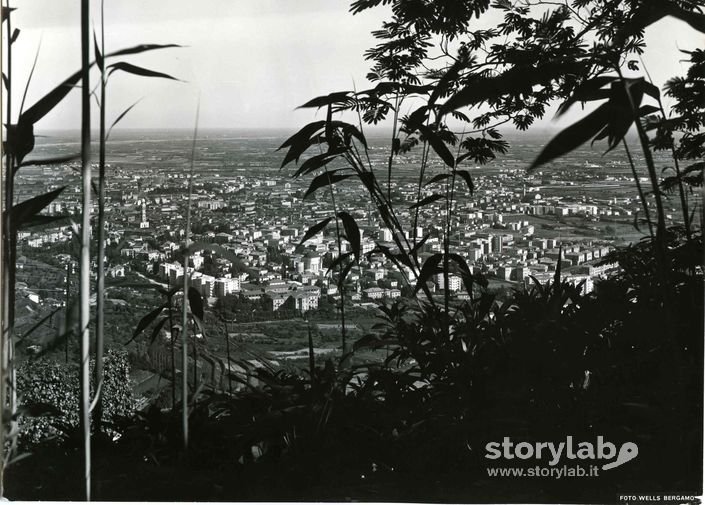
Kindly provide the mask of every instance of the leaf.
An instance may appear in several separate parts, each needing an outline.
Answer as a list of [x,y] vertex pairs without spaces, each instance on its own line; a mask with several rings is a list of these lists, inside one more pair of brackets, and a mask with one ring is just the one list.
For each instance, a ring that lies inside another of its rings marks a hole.
[[428,127],[424,125],[418,125],[418,129],[424,136],[434,150],[439,156],[449,167],[454,168],[455,164],[455,159],[454,157],[446,145],[437,134]]
[[179,48],[184,46],[176,44],[141,44],[133,47],[122,49],[108,54],[104,57],[110,57],[141,53],[145,52],[159,49],[172,48]]
[[11,8],[4,6],[2,6],[1,11],[2,22],[3,22],[9,17],[11,12],[17,9],[15,8]]
[[615,77],[605,76],[598,76],[585,82],[576,88],[568,99],[560,105],[555,116],[560,118],[574,103],[605,99],[609,98],[610,90],[602,88],[616,80]]
[[616,81],[612,83],[610,93],[610,98],[607,104],[610,110],[610,115],[606,126],[592,142],[606,138],[608,139],[608,152],[615,148],[627,133],[634,121],[634,113],[632,106],[638,107],[642,100],[645,82],[642,77],[639,79],[625,79],[622,81]]
[[10,44],[13,44],[17,39],[20,33],[20,30],[16,28],[13,31],[10,41]]
[[444,198],[444,195],[438,194],[434,194],[424,198],[420,201],[416,203],[409,207],[409,209],[413,209],[419,207],[421,207],[438,200]]
[[141,67],[125,62],[119,62],[110,65],[106,68],[110,69],[108,75],[112,75],[115,71],[119,70],[136,75],[150,77],[165,78],[181,82],[181,81],[167,74],[151,70]]
[[314,225],[309,228],[300,242],[299,245],[303,245],[307,241],[316,235],[325,228],[326,225],[331,221],[332,217],[329,217]]
[[97,38],[95,30],[93,31],[94,45],[94,51],[97,64],[99,69],[102,71],[104,70],[104,60],[98,45]]
[[324,96],[320,96],[313,99],[298,107],[299,108],[319,108],[340,103],[349,103],[352,99],[349,91],[345,91],[341,92],[335,92]]
[[639,108],[638,116],[643,117],[651,114],[660,113],[661,109],[658,107],[651,105],[644,105]]
[[[340,273],[341,282],[344,282],[355,263],[351,261],[347,263]],[[359,258],[358,261],[359,263]]]
[[19,229],[23,224],[38,214],[60,195],[59,194],[66,188],[64,186],[50,192],[37,196],[13,206],[10,212],[10,216],[12,225],[15,230]]
[[302,163],[298,170],[294,173],[292,177],[298,177],[309,173],[325,166],[335,158],[341,154],[345,153],[348,150],[344,148],[339,148],[317,155],[313,156]]
[[76,153],[69,155],[51,158],[43,159],[32,159],[24,161],[18,165],[19,167],[34,166],[39,166],[54,165],[66,163],[76,160],[80,159],[81,155],[80,153]]
[[31,107],[22,113],[18,121],[18,125],[25,124],[29,124],[34,125],[56,106],[76,85],[82,77],[82,71],[78,71],[67,78],[60,84],[39,100]]
[[563,130],[550,141],[531,165],[528,170],[530,171],[542,165],[573,150],[595,136],[607,123],[610,118],[610,110],[607,104],[602,104],[595,110],[577,122]]
[[[164,325],[168,320],[169,319],[165,317],[160,320],[155,326],[152,331],[151,337],[150,340],[150,345],[154,343],[159,334],[160,331]],[[173,339],[173,334],[172,337]]]
[[441,253],[436,253],[431,256],[425,261],[419,274],[415,288],[414,293],[418,292],[432,277],[434,275],[439,272],[439,264],[443,256]]
[[406,118],[405,122],[407,126],[410,130],[416,130],[419,126],[423,126],[426,121],[428,117],[428,106],[423,105],[417,109]]
[[[279,149],[289,146],[289,148],[280,167],[280,170],[282,168],[292,161],[297,161],[304,152],[310,147],[315,144],[321,143],[317,136],[303,135],[303,133],[309,132],[316,123],[312,123],[304,127],[300,131],[285,142]],[[321,129],[325,122],[316,122],[322,125],[311,133],[311,135]],[[324,154],[318,155],[321,160],[329,155],[329,153],[322,153]],[[321,166],[328,162],[326,161],[319,166]],[[291,142],[291,144],[286,143]]]
[[202,297],[200,292],[194,287],[189,287],[187,295],[192,314],[200,320],[203,320],[204,314],[204,306]]
[[6,90],[9,88],[8,81],[8,79],[4,72],[2,72],[2,81],[4,86]]
[[455,170],[454,173],[458,176],[459,176],[465,181],[468,188],[471,196],[474,192],[474,184],[471,176],[468,170]]
[[430,179],[429,181],[424,184],[424,187],[429,185],[446,179],[452,176],[452,174],[450,173],[440,173],[442,174],[438,174]]
[[342,264],[348,258],[354,254],[351,252],[347,252],[340,255],[332,261],[332,262],[328,268],[328,272],[332,272],[335,271],[335,268]]
[[[2,144],[3,150],[15,155],[18,165],[21,164],[25,156],[33,150],[35,143],[34,129],[33,124],[25,122],[21,122],[18,124],[12,125],[7,125],[7,141]],[[17,166],[12,174],[17,173]]]
[[167,309],[167,304],[163,304],[150,312],[146,315],[139,321],[137,326],[133,333],[133,337],[124,344],[127,345],[136,339],[139,334],[153,322],[161,313],[166,307]]
[[321,129],[325,127],[325,120],[320,120],[308,124],[302,127],[298,132],[287,139],[278,149],[278,150],[299,144],[307,140],[315,133]]
[[313,179],[310,186],[304,196],[304,199],[311,195],[318,189],[331,185],[335,184],[343,180],[350,178],[354,174],[337,174],[334,172],[327,172],[318,176]]
[[359,228],[353,217],[348,213],[344,211],[338,212],[338,217],[342,220],[346,235],[347,240],[350,242],[353,252],[357,260],[360,261],[361,251],[361,237]]
[[58,215],[52,216],[39,214],[34,216],[30,218],[21,225],[18,229],[25,229],[37,226],[41,226],[59,222],[64,221],[70,221],[70,215]]
[[123,111],[113,122],[108,130],[106,134],[106,140],[107,140],[114,126],[118,124],[126,115],[126,114],[142,100],[142,98],[141,98],[135,102]]

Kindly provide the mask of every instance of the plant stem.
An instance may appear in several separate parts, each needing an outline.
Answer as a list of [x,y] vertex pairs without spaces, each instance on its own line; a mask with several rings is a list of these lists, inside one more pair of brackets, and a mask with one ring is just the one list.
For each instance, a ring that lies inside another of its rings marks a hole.
[[195,156],[198,127],[200,108],[200,97],[196,112],[188,186],[187,212],[185,236],[185,240],[183,285],[181,338],[182,342],[182,426],[183,446],[184,450],[188,449],[189,436],[188,427],[188,376],[187,372],[188,350],[188,296],[189,280],[188,267],[190,255],[188,251],[190,244],[191,214],[191,205],[193,190],[193,177]]
[[393,159],[395,154],[394,141],[397,140],[397,127],[398,119],[399,97],[399,92],[398,90],[395,96],[394,116],[392,126],[392,144],[390,148],[390,152],[388,160],[388,170],[387,193],[387,200],[391,203],[391,179],[393,163]]
[[227,359],[227,366],[228,384],[228,388],[229,396],[232,396],[232,379],[230,371],[231,359],[231,352],[229,334],[227,322],[223,317],[223,321],[225,332],[226,349]]
[[[71,262],[70,258],[67,267],[66,293],[66,298],[65,305],[66,309],[65,314],[65,321],[68,322],[69,320],[70,291],[70,286]],[[66,335],[65,342],[65,346],[64,350],[65,356],[65,363],[68,364],[69,360],[69,339]]]
[[[338,288],[340,292],[341,300],[341,332],[342,354],[341,358],[345,357],[347,353],[346,334],[345,307],[344,280],[342,274],[344,267],[341,261],[339,268],[339,273]],[[342,254],[342,247],[340,226],[335,195],[332,184],[329,184],[329,188],[335,215],[336,234],[339,257]],[[326,174],[328,174],[327,165],[324,168]]]
[[[2,331],[0,337],[0,409],[5,410],[8,400],[7,389],[11,380],[10,376],[12,335],[11,310],[11,304],[14,304],[14,289],[11,284],[10,276],[15,267],[11,260],[11,225],[10,210],[12,206],[13,168],[13,157],[7,149],[4,183],[4,217],[2,227],[2,293],[4,301],[2,308]],[[6,100],[7,114],[6,124],[8,128],[11,124],[11,112],[12,54],[10,42],[11,38],[11,15],[9,0],[7,0],[7,17],[6,21],[7,35],[7,87]],[[4,497],[5,444],[6,436],[6,430],[11,431],[2,420],[0,428],[0,498]]]
[[[101,70],[100,81],[101,100],[100,105],[99,171],[98,202],[98,253],[96,296],[96,326],[94,383],[96,384],[95,393],[97,401],[93,419],[97,432],[101,430],[103,408],[102,399],[102,392],[104,377],[103,357],[104,353],[105,291],[105,167],[106,145],[106,93],[105,70],[103,63]],[[104,0],[101,0],[101,52],[105,55],[105,45]]]
[[172,296],[170,296],[171,287],[170,282],[170,277],[167,278],[168,286],[168,312],[170,332],[171,362],[171,383],[172,405],[172,412],[176,404],[176,382],[175,359],[175,342],[173,318],[172,301]]
[[[684,222],[687,240],[690,242],[692,238],[690,223],[690,216],[688,210],[688,205],[685,190],[681,176],[680,166],[674,145],[673,145],[672,141],[670,147],[678,184],[680,201]],[[661,114],[664,120],[667,116],[665,109],[659,92],[657,99],[658,106]],[[640,57],[642,66],[646,72],[649,82],[653,83],[650,75],[646,67],[642,58]]]
[[654,239],[654,235],[653,226],[645,195],[641,186],[634,162],[627,144],[625,139],[621,139],[623,144],[638,192],[646,217],[648,225],[651,238]]
[[90,229],[91,207],[91,173],[90,116],[90,60],[89,56],[90,40],[89,34],[90,18],[89,14],[90,6],[89,0],[81,0],[81,7],[82,103],[81,138],[82,178],[83,195],[82,202],[81,246],[80,267],[80,313],[81,347],[81,425],[83,436],[84,468],[84,480],[86,501],[91,501],[91,430],[90,407],[90,372],[89,368],[90,350],[89,332],[90,312]]

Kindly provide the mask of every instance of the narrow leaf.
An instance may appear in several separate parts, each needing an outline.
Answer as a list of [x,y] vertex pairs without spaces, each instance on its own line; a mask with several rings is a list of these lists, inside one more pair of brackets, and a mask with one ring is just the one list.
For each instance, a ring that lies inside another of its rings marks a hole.
[[294,173],[292,177],[297,177],[305,175],[322,167],[325,166],[338,156],[346,152],[346,148],[340,148],[317,155],[313,156],[302,163],[298,170]]
[[65,188],[65,185],[55,190],[35,197],[20,203],[12,207],[10,214],[12,224],[17,230],[25,222],[38,214],[53,201],[54,201]]
[[141,76],[163,78],[179,81],[181,80],[164,73],[154,71],[125,62],[119,62],[107,66],[110,70],[108,75],[110,75],[116,71],[121,70],[125,72]]
[[108,54],[104,57],[112,57],[132,54],[136,54],[145,52],[153,50],[169,48],[179,48],[184,46],[176,44],[143,44],[136,46],[119,50]]
[[329,217],[316,224],[309,228],[300,242],[299,244],[300,246],[323,230],[327,224],[331,221],[332,217]]
[[20,33],[20,30],[16,28],[13,31],[10,41],[10,44],[13,44],[17,39]]
[[113,128],[116,125],[128,114],[130,110],[138,104],[142,99],[141,97],[140,99],[135,102],[122,112],[113,122],[108,130],[106,134],[106,140],[108,139]]
[[338,217],[342,220],[346,234],[347,239],[350,243],[356,258],[359,261],[361,253],[361,237],[359,228],[353,217],[348,213],[344,211],[338,212]]
[[418,278],[414,291],[416,293],[431,279],[434,274],[439,273],[439,264],[443,256],[441,253],[436,253],[428,258],[423,265]]
[[331,93],[327,95],[317,97],[307,102],[299,107],[297,108],[318,108],[335,104],[342,103],[347,103],[351,101],[350,92],[346,91],[340,92]]
[[18,124],[22,123],[35,124],[49,112],[73,89],[81,78],[82,72],[78,71],[70,76],[23,113],[21,115],[19,119]]
[[77,153],[69,155],[51,158],[43,159],[32,159],[24,161],[18,167],[35,166],[58,165],[61,164],[66,163],[80,159],[81,155],[80,153]]
[[16,10],[16,8],[11,8],[4,6],[3,5],[1,9],[2,15],[2,22],[4,22],[9,16],[12,11]]
[[424,198],[420,201],[416,203],[409,207],[409,209],[413,209],[415,208],[424,206],[443,198],[444,198],[444,196],[440,194],[435,194]]
[[190,286],[187,294],[190,308],[193,315],[200,320],[203,320],[204,314],[204,305],[203,300],[201,294],[197,289]]
[[465,181],[471,196],[474,192],[474,184],[471,176],[468,170],[457,170],[453,172],[457,175],[461,177]]
[[93,31],[94,39],[94,48],[95,58],[99,69],[102,71],[104,70],[104,61],[97,40],[97,38],[95,30]]
[[334,172],[327,172],[318,176],[313,179],[310,186],[304,196],[304,199],[313,194],[316,190],[327,186],[332,185],[349,178],[354,174],[337,174]]
[[539,166],[548,162],[573,150],[587,141],[597,134],[607,123],[610,118],[609,114],[610,110],[607,104],[602,104],[596,110],[572,125],[566,128],[557,135],[550,141],[531,165],[528,170],[531,171]]
[[17,229],[25,229],[37,226],[41,226],[51,224],[57,225],[57,223],[62,222],[70,222],[70,216],[66,215],[61,215],[51,216],[38,214],[30,218],[22,223]]
[[560,117],[574,104],[578,102],[584,102],[609,98],[610,89],[600,89],[616,80],[615,77],[605,76],[597,76],[577,87],[569,98],[559,106],[556,117]]
[[452,169],[455,165],[455,159],[445,143],[441,140],[439,136],[428,127],[424,125],[418,125],[418,129],[424,136],[438,156]]
[[167,306],[165,303],[150,312],[146,315],[139,321],[131,339],[127,341],[125,345],[130,343],[137,338],[137,336],[155,320]]
[[440,173],[442,174],[438,174],[430,179],[429,181],[424,184],[424,187],[437,182],[447,179],[453,175],[449,173]]
[[164,325],[168,320],[169,319],[165,317],[160,320],[155,326],[152,331],[152,332],[150,340],[150,345],[153,344],[159,334],[160,331]]

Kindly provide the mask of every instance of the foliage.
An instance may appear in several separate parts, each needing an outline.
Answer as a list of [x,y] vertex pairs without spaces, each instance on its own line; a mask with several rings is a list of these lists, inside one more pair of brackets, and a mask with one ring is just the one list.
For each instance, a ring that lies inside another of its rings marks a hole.
[[[45,443],[57,437],[63,437],[78,425],[78,367],[41,358],[37,360],[26,361],[18,369],[18,388],[21,404],[28,406],[39,404],[48,405],[62,414],[37,417],[18,416],[21,429],[20,443],[28,448],[38,444]],[[131,416],[134,411],[134,402],[131,383],[129,362],[126,352],[110,350],[104,358],[105,380],[103,387],[103,420],[107,430],[117,418]],[[95,363],[91,360],[91,370]]]

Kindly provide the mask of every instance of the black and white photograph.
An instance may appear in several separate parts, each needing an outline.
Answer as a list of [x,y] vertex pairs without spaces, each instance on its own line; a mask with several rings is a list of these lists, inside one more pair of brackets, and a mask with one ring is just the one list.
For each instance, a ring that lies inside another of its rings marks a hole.
[[704,0],[2,0],[2,132],[0,286],[0,501],[208,502],[702,504],[703,494],[704,307],[705,5]]

